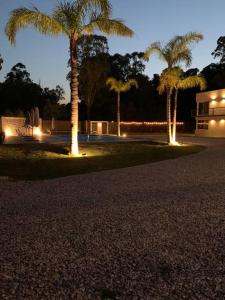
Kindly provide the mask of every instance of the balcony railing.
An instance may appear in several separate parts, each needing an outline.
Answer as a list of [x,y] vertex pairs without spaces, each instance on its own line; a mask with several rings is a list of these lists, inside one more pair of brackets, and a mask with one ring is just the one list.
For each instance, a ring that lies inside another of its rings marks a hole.
[[200,113],[198,112],[197,116],[199,117],[210,116],[225,116],[225,107],[217,107],[213,108],[209,108],[209,111],[208,112],[204,112]]

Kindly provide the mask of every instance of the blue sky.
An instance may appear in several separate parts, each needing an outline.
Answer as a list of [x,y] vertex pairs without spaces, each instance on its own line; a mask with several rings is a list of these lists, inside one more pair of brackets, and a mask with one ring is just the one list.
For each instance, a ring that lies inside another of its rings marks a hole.
[[[214,61],[210,53],[215,49],[217,40],[221,35],[225,35],[224,13],[225,9],[225,0],[116,0],[111,0],[113,7],[113,17],[122,18],[127,22],[125,23],[135,31],[135,37],[131,39],[114,37],[109,38],[110,53],[118,52],[123,54],[128,52],[139,51],[144,51],[149,44],[155,41],[167,42],[172,37],[177,34],[183,34],[189,31],[199,31],[203,33],[205,38],[203,42],[193,47],[193,67],[201,68]],[[58,0],[0,0],[0,52],[4,60],[3,68],[0,74],[1,81],[11,67],[18,62],[24,63],[31,74],[32,79],[37,82],[41,81],[42,86],[55,87],[58,83],[65,88],[68,100],[69,90],[68,84],[65,78],[68,71],[67,65],[68,57],[68,42],[66,38],[62,37],[47,37],[43,36],[32,29],[27,29],[23,30],[18,34],[16,47],[12,47],[7,40],[4,33],[4,28],[11,10],[20,6],[30,6],[33,4],[42,10],[49,12]],[[147,64],[146,73],[150,76],[155,73],[160,73],[165,66],[159,62],[158,57],[153,57]]]

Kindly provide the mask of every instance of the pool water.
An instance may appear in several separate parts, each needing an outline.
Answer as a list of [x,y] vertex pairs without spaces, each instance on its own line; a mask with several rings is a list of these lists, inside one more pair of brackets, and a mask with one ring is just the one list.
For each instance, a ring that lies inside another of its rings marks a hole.
[[[79,142],[118,142],[124,140],[124,138],[111,135],[94,135],[80,134],[78,138]],[[70,143],[71,141],[71,135],[69,134],[64,134],[60,135],[54,135],[44,136],[41,138],[41,142],[48,143]]]

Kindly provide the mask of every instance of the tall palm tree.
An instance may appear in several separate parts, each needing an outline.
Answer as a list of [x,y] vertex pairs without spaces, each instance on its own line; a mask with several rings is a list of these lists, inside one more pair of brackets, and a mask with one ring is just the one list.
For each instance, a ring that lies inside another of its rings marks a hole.
[[98,30],[109,35],[113,34],[123,36],[127,36],[131,37],[133,35],[133,31],[126,26],[121,20],[111,18],[112,9],[109,0],[74,0],[72,1],[61,1],[50,15],[43,13],[36,8],[30,9],[24,7],[13,10],[5,30],[8,37],[11,43],[15,44],[16,35],[19,30],[26,27],[31,26],[33,27],[43,34],[53,36],[64,35],[69,39],[69,44],[71,75],[71,100],[72,104],[71,115],[71,129],[72,135],[71,150],[71,154],[75,156],[79,154],[78,145],[78,79],[77,56],[77,45],[79,38],[87,34],[93,34],[95,30]]
[[197,87],[199,87],[201,91],[206,89],[207,85],[207,83],[205,79],[202,75],[196,75],[188,76],[186,77],[183,71],[179,68],[178,67],[176,73],[175,71],[176,81],[177,81],[174,88],[175,88],[174,105],[173,122],[173,126],[172,139],[174,144],[177,143],[176,140],[176,132],[177,112],[177,108],[178,96],[179,90],[183,90],[192,88]]
[[136,80],[132,79],[128,80],[125,82],[120,81],[115,79],[116,78],[109,78],[106,83],[109,88],[117,93],[117,133],[119,137],[120,135],[120,97],[122,92],[126,92],[131,89],[132,86],[138,88],[138,84]]
[[[192,56],[190,46],[192,43],[196,43],[203,39],[203,34],[196,32],[190,32],[182,36],[176,36],[169,41],[165,46],[162,46],[160,42],[156,42],[151,44],[147,49],[144,56],[146,60],[150,58],[154,53],[158,54],[161,60],[166,63],[168,71],[169,70],[178,65],[184,63],[186,67],[190,66],[192,60]],[[167,86],[167,125],[168,144],[172,144],[171,118],[171,89]]]
[[174,100],[173,122],[172,140],[172,144],[178,144],[176,141],[176,133],[177,111],[177,106],[178,96],[179,90],[183,90],[191,88],[198,87],[202,90],[206,89],[207,84],[205,78],[201,75],[196,75],[186,76],[182,69],[178,67],[173,68],[165,70],[161,76],[160,79],[160,83],[158,89],[160,94],[161,94],[169,89],[172,95],[173,91],[175,91]]

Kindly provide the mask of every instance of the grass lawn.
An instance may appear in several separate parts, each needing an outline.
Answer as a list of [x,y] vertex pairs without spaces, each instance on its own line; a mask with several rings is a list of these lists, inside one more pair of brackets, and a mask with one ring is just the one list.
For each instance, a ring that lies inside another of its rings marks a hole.
[[77,158],[73,158],[68,155],[68,146],[64,145],[36,144],[12,145],[0,145],[0,176],[7,176],[13,179],[20,180],[36,180],[60,177],[97,171],[128,167],[143,164],[150,163],[162,160],[171,159],[190,154],[197,153],[205,148],[201,146],[191,146],[173,147],[151,142],[120,142],[116,143],[100,143],[80,144],[80,152],[84,156]]

